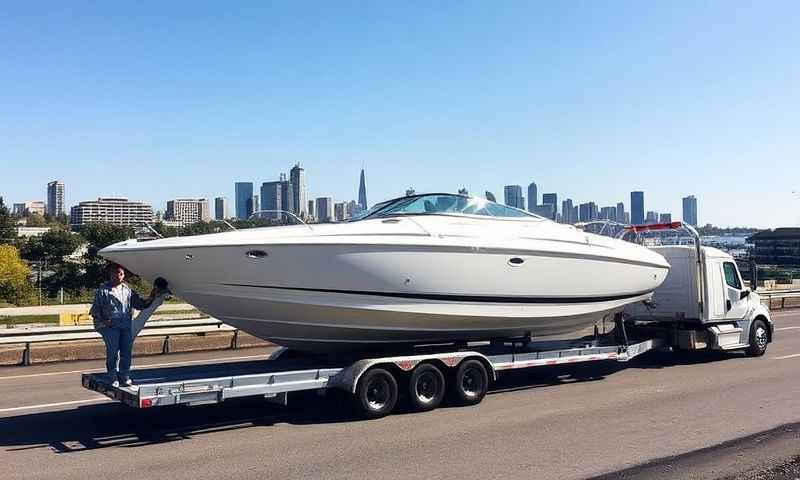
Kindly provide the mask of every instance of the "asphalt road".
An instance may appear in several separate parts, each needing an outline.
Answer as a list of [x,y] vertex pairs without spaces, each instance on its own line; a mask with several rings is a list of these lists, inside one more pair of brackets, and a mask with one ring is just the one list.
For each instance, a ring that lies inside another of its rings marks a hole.
[[[79,372],[101,368],[101,361],[0,368],[0,479],[116,477],[186,479],[229,478],[435,478],[586,478],[600,475],[629,478],[723,478],[756,466],[775,464],[800,453],[798,435],[785,435],[786,426],[800,422],[800,312],[775,312],[776,338],[763,358],[748,358],[734,354],[682,358],[669,354],[648,354],[627,365],[609,362],[517,372],[501,380],[480,406],[464,408],[441,408],[430,413],[398,414],[375,421],[356,420],[339,399],[302,395],[285,408],[256,399],[239,400],[219,405],[136,411],[112,402],[80,387]],[[173,355],[138,360],[136,365],[190,362],[266,354],[266,348],[240,352]],[[773,436],[776,447],[757,448]],[[759,433],[776,428],[784,434]]]

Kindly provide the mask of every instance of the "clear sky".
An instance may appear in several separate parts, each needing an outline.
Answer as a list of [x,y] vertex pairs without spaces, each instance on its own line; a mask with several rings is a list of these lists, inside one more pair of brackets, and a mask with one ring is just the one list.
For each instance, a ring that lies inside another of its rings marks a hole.
[[630,190],[645,190],[645,209],[672,212],[679,219],[681,196],[697,195],[700,223],[770,227],[800,224],[800,2],[593,1],[415,2],[252,1],[20,2],[0,1],[0,192],[8,203],[44,198],[46,181],[58,178],[66,183],[67,206],[103,195],[120,195],[149,202],[162,211],[168,198],[226,196],[232,201],[235,180],[272,181],[298,161],[307,169],[310,196],[332,196],[336,201],[356,199],[360,167],[366,166],[369,203],[400,195],[411,185],[418,191],[453,191],[465,185],[473,194],[491,190],[502,200],[502,185],[538,183],[540,193],[554,191],[577,202],[595,200],[601,207],[623,201],[630,210]]

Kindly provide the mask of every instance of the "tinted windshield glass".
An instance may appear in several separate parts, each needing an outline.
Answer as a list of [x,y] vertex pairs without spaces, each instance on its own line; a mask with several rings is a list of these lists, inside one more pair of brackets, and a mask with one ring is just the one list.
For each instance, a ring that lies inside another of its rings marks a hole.
[[449,214],[456,214],[508,218],[540,218],[525,211],[492,202],[483,198],[446,194],[431,194],[402,198],[374,206],[368,213],[360,218],[371,216],[380,217],[402,215]]

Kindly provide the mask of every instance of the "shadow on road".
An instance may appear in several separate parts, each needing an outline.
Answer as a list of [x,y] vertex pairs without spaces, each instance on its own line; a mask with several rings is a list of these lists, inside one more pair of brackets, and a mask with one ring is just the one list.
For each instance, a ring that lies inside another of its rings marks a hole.
[[[289,406],[279,406],[258,398],[228,400],[222,404],[189,407],[181,406],[156,408],[149,410],[136,410],[114,402],[84,406],[70,410],[55,411],[0,418],[0,447],[8,451],[48,448],[57,453],[67,453],[112,447],[134,447],[183,440],[210,433],[255,427],[266,427],[281,423],[303,425],[361,421],[349,404],[349,396],[340,392],[331,392],[326,399],[320,399],[314,392],[299,392],[291,396]],[[663,368],[672,366],[713,362],[732,357],[730,354],[676,355],[651,352],[627,364],[612,362],[587,363],[507,372],[496,382],[490,394],[548,387],[600,380],[625,368],[644,369]],[[409,413],[401,407],[400,413]]]

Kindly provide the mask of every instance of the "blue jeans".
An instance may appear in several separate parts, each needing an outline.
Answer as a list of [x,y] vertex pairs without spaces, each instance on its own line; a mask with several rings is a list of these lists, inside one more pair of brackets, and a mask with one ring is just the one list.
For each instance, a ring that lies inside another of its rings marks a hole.
[[[106,364],[108,375],[112,380],[117,379],[121,382],[128,380],[131,366],[133,338],[131,328],[104,327],[98,332],[102,335],[106,348]],[[119,368],[116,367],[119,362]]]

